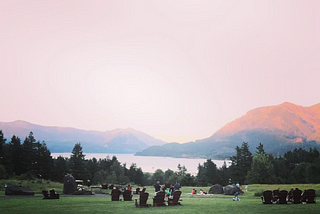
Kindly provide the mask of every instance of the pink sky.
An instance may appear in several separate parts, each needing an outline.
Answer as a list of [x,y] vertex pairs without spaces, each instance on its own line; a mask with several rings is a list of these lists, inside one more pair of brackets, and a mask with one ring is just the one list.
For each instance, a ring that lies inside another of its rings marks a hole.
[[320,102],[320,37],[319,33],[320,1],[206,1],[202,0],[192,1],[187,0],[169,1],[85,1],[11,1],[0,1],[0,54],[1,90],[0,121],[5,122],[24,120],[41,125],[74,127],[82,129],[103,131],[119,128],[131,127],[168,142],[186,142],[211,136],[215,131],[227,123],[245,114],[248,110],[262,106],[276,105],[286,101],[305,106],[309,106]]

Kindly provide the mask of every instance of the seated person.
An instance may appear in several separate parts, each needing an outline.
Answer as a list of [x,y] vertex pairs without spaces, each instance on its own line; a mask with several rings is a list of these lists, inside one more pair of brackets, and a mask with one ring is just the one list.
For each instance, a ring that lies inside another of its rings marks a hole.
[[196,194],[196,190],[194,188],[191,192],[191,194]]
[[200,189],[200,194],[203,195],[207,194],[207,191]]
[[165,189],[165,193],[168,198],[170,195],[170,190],[169,189]]

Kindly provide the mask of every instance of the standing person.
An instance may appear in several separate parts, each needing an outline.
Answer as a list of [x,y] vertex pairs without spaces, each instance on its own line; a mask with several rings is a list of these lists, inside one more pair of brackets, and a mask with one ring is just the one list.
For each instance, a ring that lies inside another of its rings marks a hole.
[[176,191],[180,190],[181,186],[178,182],[178,180],[174,186],[174,191]]
[[158,191],[159,193],[161,186],[160,188],[160,183],[158,180],[157,182],[154,186],[155,189],[155,193],[156,195]]
[[127,189],[130,191],[132,191],[132,188],[129,184]]

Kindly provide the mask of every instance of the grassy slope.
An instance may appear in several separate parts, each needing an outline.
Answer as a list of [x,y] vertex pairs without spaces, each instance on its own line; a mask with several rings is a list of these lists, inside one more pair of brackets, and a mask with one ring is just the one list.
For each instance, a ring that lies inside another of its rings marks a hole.
[[[233,196],[217,195],[209,195],[205,196],[189,194],[193,187],[184,187],[181,189],[183,193],[181,197],[183,206],[165,207],[135,208],[134,201],[124,202],[111,202],[111,199],[105,195],[83,196],[78,196],[72,197],[62,195],[59,200],[42,200],[42,196],[29,197],[21,199],[0,199],[0,214],[13,213],[44,213],[48,214],[53,213],[135,213],[178,213],[220,213],[218,214],[230,213],[234,214],[239,213],[295,213],[319,213],[320,208],[320,204],[297,204],[279,205],[275,204],[271,205],[266,205],[262,204],[260,197],[254,197],[254,194],[265,189],[275,189],[279,188],[288,190],[292,187],[298,187],[302,189],[312,188],[320,190],[320,184],[315,185],[311,184],[305,185],[300,184],[298,185],[249,185],[249,191],[240,197],[242,201],[232,201]],[[152,198],[154,189],[151,187],[146,188]],[[197,191],[201,188],[209,191],[209,187],[196,187]],[[152,203],[151,197],[147,203]],[[9,196],[4,196],[4,198],[9,198]]]

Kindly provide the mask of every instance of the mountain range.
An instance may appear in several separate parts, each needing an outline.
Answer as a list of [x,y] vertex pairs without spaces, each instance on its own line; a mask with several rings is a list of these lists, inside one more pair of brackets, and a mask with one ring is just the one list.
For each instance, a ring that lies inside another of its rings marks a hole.
[[93,153],[135,153],[144,149],[150,146],[157,145],[159,146],[165,144],[166,142],[153,138],[153,137],[142,132],[131,128],[123,129],[116,129],[104,132],[94,131],[89,131],[72,128],[47,126],[36,125],[25,121],[18,120],[13,122],[0,122],[0,130],[2,130],[8,142],[14,134],[19,137],[23,143],[24,138],[32,131],[36,140],[44,141],[51,152],[71,152],[76,142],[77,143],[81,143],[84,152]]
[[307,149],[311,147],[315,147],[320,148],[320,103],[309,107],[305,107],[286,102],[279,105],[256,108],[248,112],[243,116],[225,125],[208,138],[183,144],[172,143],[161,146],[152,146],[136,154],[139,155],[164,156],[184,157],[227,158],[234,154],[236,146],[241,146],[242,142],[248,142],[251,151],[254,152],[259,143],[262,143],[266,152],[276,155],[281,155],[294,148],[302,148]]
[[297,148],[309,149],[311,146],[320,149],[320,103],[309,107],[305,107],[286,102],[279,105],[262,107],[251,110],[241,117],[227,124],[214,133],[213,135],[207,138],[181,144],[177,143],[167,143],[137,130],[131,128],[123,129],[116,129],[104,132],[82,130],[73,128],[46,126],[37,125],[24,121],[4,122],[0,122],[0,128],[9,142],[13,134],[19,137],[23,140],[32,131],[36,139],[45,142],[51,152],[71,152],[75,143],[81,143],[84,152],[93,153],[136,153],[136,155],[147,156],[193,157],[212,158],[219,159],[228,158],[235,153],[236,146],[241,146],[242,142],[249,142],[250,151],[254,153],[259,143],[262,143],[266,152],[276,155],[281,155],[290,150]]

